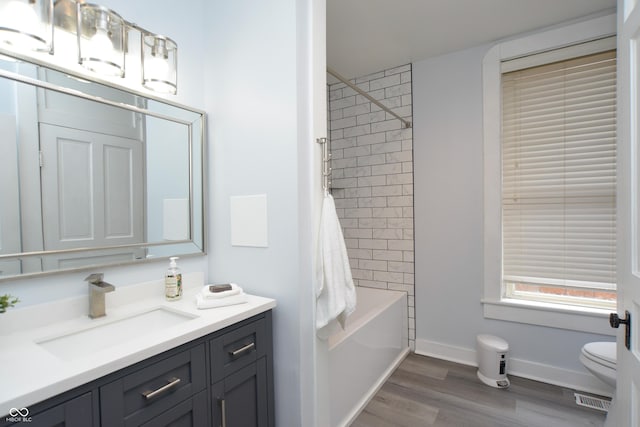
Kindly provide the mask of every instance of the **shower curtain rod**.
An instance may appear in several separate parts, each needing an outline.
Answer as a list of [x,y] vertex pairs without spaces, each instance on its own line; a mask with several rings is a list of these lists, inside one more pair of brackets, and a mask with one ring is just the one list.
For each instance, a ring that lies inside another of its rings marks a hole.
[[393,116],[400,120],[403,124],[405,128],[411,128],[412,126],[411,122],[404,119],[380,102],[350,82],[345,78],[332,69],[328,65],[327,67],[326,72],[331,75],[358,93],[363,96],[376,105]]

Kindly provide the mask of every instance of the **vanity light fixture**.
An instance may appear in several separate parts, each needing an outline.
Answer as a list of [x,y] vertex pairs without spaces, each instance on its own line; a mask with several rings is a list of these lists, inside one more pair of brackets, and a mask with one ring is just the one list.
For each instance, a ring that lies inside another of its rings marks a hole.
[[126,21],[116,13],[100,5],[77,3],[77,34],[79,63],[86,68],[97,73],[104,75],[123,77],[125,73],[125,57],[127,36]]
[[48,52],[53,53],[53,0],[0,0],[0,41],[18,48],[33,51]]
[[177,46],[175,42],[169,38],[164,36],[152,34],[145,31],[141,30],[142,75],[142,83],[144,87],[162,93],[176,94],[177,90]]
[[62,37],[62,32],[75,36],[77,43],[78,63],[86,69],[104,76],[125,78],[125,61],[130,62],[137,54],[135,47],[130,49],[128,44],[130,31],[140,32],[140,67],[142,86],[158,93],[177,94],[177,43],[168,37],[155,34],[127,21],[114,11],[100,5],[88,3],[82,0],[0,0],[0,44],[7,44],[8,49],[13,49],[24,53],[28,51],[46,52],[56,57],[50,60],[40,55],[39,60],[61,63],[68,62],[64,58],[61,62],[53,50],[54,30]]

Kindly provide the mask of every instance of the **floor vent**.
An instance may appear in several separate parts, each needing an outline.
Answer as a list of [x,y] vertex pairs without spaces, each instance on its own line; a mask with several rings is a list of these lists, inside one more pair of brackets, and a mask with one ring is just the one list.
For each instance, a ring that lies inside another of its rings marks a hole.
[[611,404],[610,400],[604,399],[598,397],[586,395],[579,393],[574,393],[577,405],[608,412]]

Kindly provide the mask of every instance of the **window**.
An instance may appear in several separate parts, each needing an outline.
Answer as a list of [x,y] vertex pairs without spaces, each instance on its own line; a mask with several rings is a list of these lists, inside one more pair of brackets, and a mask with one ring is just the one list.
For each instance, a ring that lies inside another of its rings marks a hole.
[[[615,175],[611,175],[612,153],[590,152],[589,144],[576,150],[585,150],[578,166],[572,167],[571,146],[565,144],[578,137],[578,125],[591,124],[594,132],[591,142],[606,139],[615,147],[615,138],[598,136],[598,130],[606,127],[615,128],[615,92],[609,92],[609,107],[592,105],[575,111],[571,109],[576,98],[570,89],[581,81],[570,83],[572,66],[560,63],[579,61],[616,49],[616,14],[609,14],[549,29],[504,41],[493,46],[484,55],[482,66],[483,95],[484,187],[483,314],[487,318],[608,335],[614,335],[607,321],[615,288],[615,246],[615,216],[610,208],[615,205]],[[555,176],[550,173],[552,167],[538,167],[538,174],[531,174],[536,168],[525,168],[525,163],[532,160],[547,162],[549,151],[534,152],[525,145],[533,137],[525,132],[532,132],[536,138],[556,138],[563,143],[562,156],[556,159]],[[529,90],[515,85],[530,76],[532,85],[551,75],[551,68],[536,79],[530,75],[551,66],[561,83]],[[514,155],[522,156],[522,160],[511,159],[511,178],[508,169],[503,181],[502,134],[515,137],[510,143]],[[604,87],[597,88],[593,99],[603,95],[599,91],[615,91],[615,81],[600,75],[583,87],[586,92],[605,82]],[[535,95],[555,101],[555,105],[542,107],[507,105],[510,101],[528,102]],[[595,173],[593,164],[608,156],[609,168]],[[503,129],[503,101],[511,120]],[[503,73],[505,83],[513,86],[511,96],[506,89],[503,100]],[[536,192],[530,186],[539,182],[547,184]],[[596,184],[593,180],[602,179],[607,173],[606,184]],[[524,116],[533,108],[539,116]],[[503,184],[507,201],[503,212]],[[592,250],[601,254],[592,258]],[[579,237],[574,243],[571,233]],[[546,210],[545,216],[534,217]],[[590,219],[601,221],[597,226]],[[565,189],[567,183],[575,186]],[[538,133],[531,131],[538,126]],[[503,232],[506,239],[503,248]],[[507,270],[503,276],[503,264]]]
[[501,83],[502,101],[502,136],[501,140],[502,176],[502,296],[508,298],[600,308],[615,309],[616,294],[616,50],[583,54],[600,48],[608,42],[597,41],[502,63]]

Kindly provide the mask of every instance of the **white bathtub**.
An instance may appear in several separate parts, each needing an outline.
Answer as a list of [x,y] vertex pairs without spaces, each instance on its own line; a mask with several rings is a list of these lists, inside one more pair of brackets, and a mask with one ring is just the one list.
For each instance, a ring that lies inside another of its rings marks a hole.
[[347,426],[352,422],[408,353],[407,297],[405,292],[401,292],[357,287],[357,309],[348,319],[345,330],[329,337],[329,370],[330,416],[332,427]]

